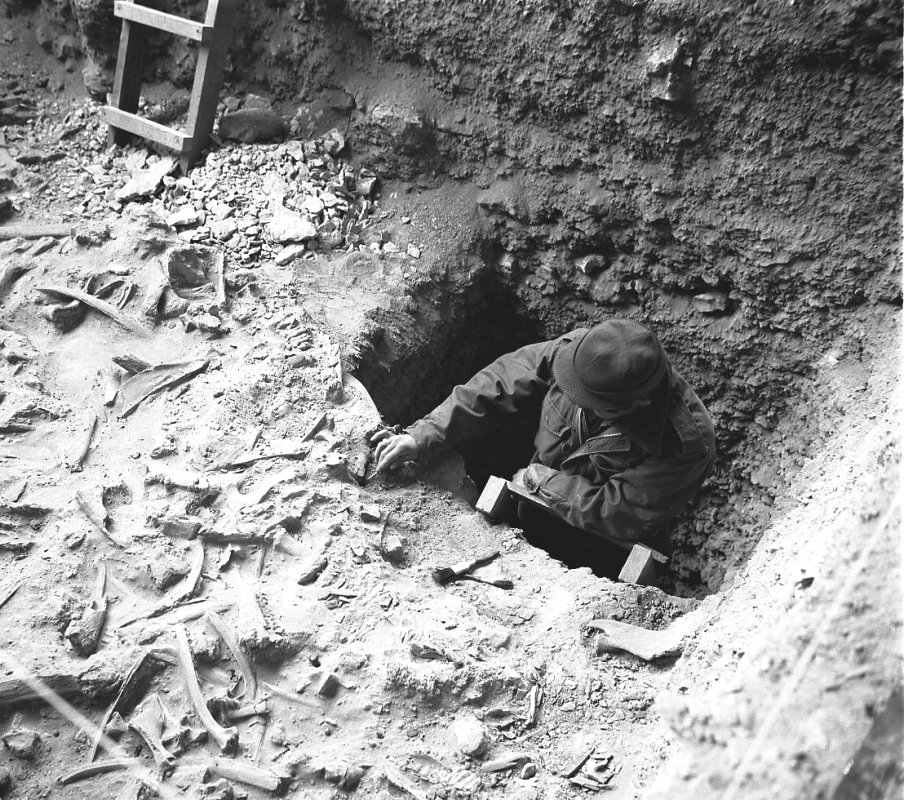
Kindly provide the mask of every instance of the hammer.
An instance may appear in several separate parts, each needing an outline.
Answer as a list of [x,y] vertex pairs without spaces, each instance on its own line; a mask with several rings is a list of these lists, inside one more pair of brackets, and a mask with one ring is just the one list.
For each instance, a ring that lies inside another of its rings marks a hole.
[[[494,560],[501,554],[498,550],[488,554],[469,561],[464,561],[448,567],[438,567],[433,570],[432,575],[433,579],[441,585],[445,585],[459,578],[470,578],[468,573],[481,566],[488,564]],[[494,583],[487,581],[480,581],[485,582]]]

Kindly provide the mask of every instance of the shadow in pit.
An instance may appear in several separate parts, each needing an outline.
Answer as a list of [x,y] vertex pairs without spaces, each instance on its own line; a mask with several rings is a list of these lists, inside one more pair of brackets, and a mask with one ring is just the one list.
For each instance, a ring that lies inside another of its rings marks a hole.
[[[510,295],[492,282],[469,294],[467,301],[445,311],[440,318],[419,314],[406,320],[382,311],[376,320],[379,336],[357,344],[359,357],[354,375],[365,385],[387,424],[408,424],[428,413],[445,398],[457,384],[465,382],[499,356],[543,339],[534,323],[518,314]],[[468,476],[481,491],[491,475],[509,478],[519,469],[528,465],[534,453],[534,438],[539,424],[542,396],[511,420],[496,427],[493,431],[459,447]],[[526,514],[507,522],[522,530],[529,543],[542,549],[569,568],[589,567],[597,576],[616,579],[627,557],[624,550],[570,527],[546,515]]]

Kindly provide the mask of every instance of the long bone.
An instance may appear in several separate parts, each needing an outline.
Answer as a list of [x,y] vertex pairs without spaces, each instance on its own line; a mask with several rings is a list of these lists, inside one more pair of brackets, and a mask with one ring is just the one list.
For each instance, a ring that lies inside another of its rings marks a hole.
[[177,644],[177,654],[184,675],[186,687],[196,712],[207,731],[223,752],[233,751],[238,743],[238,730],[234,727],[224,728],[218,724],[209,711],[200,689],[197,676],[184,625],[175,625],[175,632]]

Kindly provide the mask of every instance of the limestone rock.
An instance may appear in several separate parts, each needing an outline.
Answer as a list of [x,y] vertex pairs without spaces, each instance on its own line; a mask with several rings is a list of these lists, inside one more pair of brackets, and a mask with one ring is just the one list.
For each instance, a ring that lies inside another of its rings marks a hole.
[[149,565],[150,575],[156,589],[164,591],[177,583],[189,573],[189,565],[183,560],[178,558],[173,554],[166,557],[152,559]]
[[173,214],[167,217],[166,222],[168,226],[172,228],[189,227],[194,226],[202,222],[202,214],[191,205],[185,205]]
[[286,131],[286,123],[280,115],[271,109],[267,108],[244,108],[235,112],[226,114],[221,118],[218,130],[219,135],[223,138],[242,142],[247,144],[274,139],[282,138]]
[[600,270],[605,268],[606,264],[604,257],[599,254],[588,254],[576,260],[575,265],[580,271],[587,275],[592,274]]
[[303,244],[290,244],[277,253],[274,260],[277,265],[284,266],[294,261],[306,252],[306,246]]
[[486,732],[481,722],[475,716],[469,715],[456,719],[452,725],[452,730],[458,750],[467,756],[476,758],[486,750],[487,745]]
[[16,728],[5,733],[2,737],[3,742],[13,755],[21,759],[29,760],[34,757],[38,746],[40,742],[40,738],[37,732],[33,730],[25,728]]
[[116,200],[123,203],[151,196],[155,193],[160,186],[165,176],[172,172],[176,165],[176,160],[172,158],[163,158],[145,168],[134,173],[126,184],[115,192]]
[[279,204],[274,207],[273,217],[268,225],[268,231],[271,238],[278,243],[301,242],[317,237],[317,230],[313,223],[305,217]]
[[403,562],[405,558],[405,551],[403,543],[399,536],[393,533],[385,533],[381,539],[380,550],[384,558],[394,564],[399,564]]
[[726,312],[728,309],[728,298],[724,293],[718,292],[712,292],[710,293],[705,293],[694,296],[692,301],[694,309],[703,314],[710,315],[714,315]]

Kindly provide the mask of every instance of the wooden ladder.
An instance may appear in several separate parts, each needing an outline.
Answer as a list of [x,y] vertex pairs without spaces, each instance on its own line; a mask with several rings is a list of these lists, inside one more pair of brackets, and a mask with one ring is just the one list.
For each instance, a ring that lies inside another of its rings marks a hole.
[[[104,118],[110,124],[109,144],[125,144],[131,135],[137,135],[178,153],[183,174],[196,162],[208,141],[213,125],[232,29],[236,0],[209,0],[204,22],[197,22],[153,9],[144,4],[147,0],[115,0],[114,13],[123,20],[111,104],[103,107]],[[148,35],[151,28],[182,36],[200,43],[188,117],[186,133],[141,117],[137,114]]]

